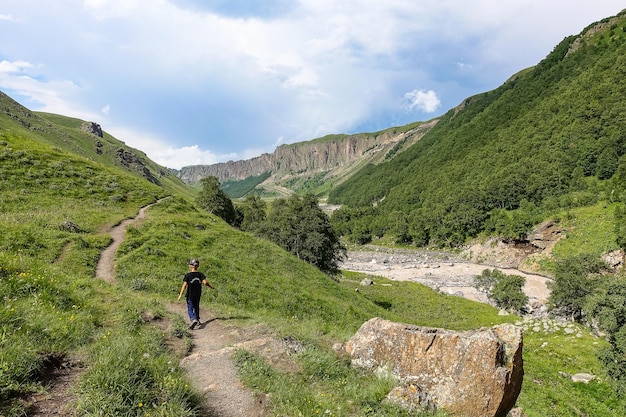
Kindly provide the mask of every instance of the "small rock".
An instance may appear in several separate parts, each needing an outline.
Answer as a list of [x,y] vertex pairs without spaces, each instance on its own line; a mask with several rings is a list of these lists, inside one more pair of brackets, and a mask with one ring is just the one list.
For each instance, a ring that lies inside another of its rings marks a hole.
[[586,384],[595,379],[595,375],[590,374],[586,373],[579,373],[572,375],[571,378],[573,382],[582,382]]
[[79,225],[70,221],[64,221],[59,227],[60,230],[69,232],[74,233],[80,233],[81,229]]
[[372,280],[368,278],[364,278],[360,283],[361,286],[370,286],[374,284],[373,280]]

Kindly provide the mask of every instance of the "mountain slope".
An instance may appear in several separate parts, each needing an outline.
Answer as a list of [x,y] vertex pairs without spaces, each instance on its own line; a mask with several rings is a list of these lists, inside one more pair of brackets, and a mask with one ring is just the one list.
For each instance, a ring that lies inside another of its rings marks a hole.
[[[579,35],[566,38],[537,66],[516,74],[498,89],[466,99],[460,106],[447,112],[419,142],[393,159],[377,165],[370,165],[330,192],[329,202],[357,207],[377,205],[382,217],[394,212],[404,213],[407,221],[427,235],[424,240],[458,243],[491,227],[497,210],[531,209],[548,210],[552,207],[563,207],[562,196],[578,192],[574,200],[592,202],[603,192],[603,182],[610,179],[622,184],[624,179],[618,168],[625,163],[626,143],[626,103],[623,99],[626,95],[626,15],[622,14],[591,25]],[[621,185],[614,183],[616,199]]]
[[176,191],[191,196],[195,190],[187,186],[167,169],[151,161],[143,152],[129,147],[123,142],[113,137],[101,129],[96,123],[54,114],[39,112],[33,112],[21,105],[4,93],[0,91],[0,131],[35,139],[59,149],[64,150],[110,167],[117,167],[138,177],[143,178],[156,185],[161,186],[171,192]]
[[[352,135],[330,135],[309,141],[280,146],[271,154],[266,154],[247,160],[233,161],[211,165],[200,165],[184,167],[178,171],[174,171],[184,182],[195,185],[204,177],[215,176],[223,183],[225,191],[232,189],[241,190],[230,195],[234,197],[241,197],[250,191],[266,195],[276,195],[276,188],[283,188],[291,192],[302,192],[311,191],[317,194],[326,194],[329,188],[344,181],[367,163],[379,163],[403,150],[420,139],[438,120],[434,120],[426,123],[419,122],[374,133],[367,133]],[[242,187],[242,183],[249,183],[248,187]],[[258,182],[253,181],[255,177],[260,178]]]

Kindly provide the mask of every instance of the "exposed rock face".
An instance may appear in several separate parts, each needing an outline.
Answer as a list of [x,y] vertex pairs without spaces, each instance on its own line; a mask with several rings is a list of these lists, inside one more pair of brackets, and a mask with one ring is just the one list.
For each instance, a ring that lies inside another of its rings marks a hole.
[[85,122],[80,125],[80,130],[93,134],[101,138],[103,137],[103,133],[102,129],[100,125],[94,122]]
[[273,154],[263,154],[259,156],[248,160],[232,161],[210,165],[197,165],[184,167],[180,170],[175,172],[180,179],[189,184],[193,184],[198,182],[203,178],[211,176],[217,177],[220,181],[229,180],[238,180],[247,178],[251,176],[256,176],[273,169]]
[[564,236],[564,232],[563,228],[553,221],[546,221],[535,228],[532,232],[528,234],[527,239],[533,246],[541,250],[543,250],[555,244]]
[[278,146],[273,154],[263,154],[257,157],[246,160],[232,161],[210,165],[199,165],[184,167],[174,173],[185,182],[191,184],[199,182],[203,178],[210,176],[217,177],[220,181],[229,180],[239,180],[269,172],[276,177],[325,172],[343,168],[362,159],[373,160],[378,156],[382,159],[399,142],[406,141],[407,145],[420,139],[438,120],[434,120],[405,132],[397,132],[391,130],[376,134],[341,135],[331,138],[324,138],[310,141]]
[[161,184],[159,180],[150,170],[141,159],[131,151],[127,149],[122,148],[118,148],[116,152],[116,158],[119,163],[123,166],[127,168],[141,173],[143,177],[154,184],[159,185]]
[[351,356],[352,364],[369,370],[386,369],[404,385],[404,392],[420,392],[416,399],[417,405],[426,403],[444,409],[453,416],[480,417],[504,417],[513,407],[520,392],[523,378],[522,337],[521,328],[507,324],[474,331],[458,332],[391,322],[380,318],[375,318],[363,324],[352,339],[346,343],[345,349]]

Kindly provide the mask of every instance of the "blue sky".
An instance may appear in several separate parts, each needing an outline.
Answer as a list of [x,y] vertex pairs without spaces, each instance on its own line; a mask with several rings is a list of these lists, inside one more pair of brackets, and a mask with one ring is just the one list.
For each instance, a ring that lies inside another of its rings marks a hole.
[[332,133],[370,132],[439,116],[471,95],[496,88],[515,72],[540,62],[564,37],[578,33],[589,24],[618,13],[625,7],[615,0],[384,0],[54,0],[2,0],[0,8],[0,89],[31,110],[57,113],[99,123],[102,128],[124,142],[147,153],[151,159],[169,168],[245,159],[273,150],[280,144],[304,141]]

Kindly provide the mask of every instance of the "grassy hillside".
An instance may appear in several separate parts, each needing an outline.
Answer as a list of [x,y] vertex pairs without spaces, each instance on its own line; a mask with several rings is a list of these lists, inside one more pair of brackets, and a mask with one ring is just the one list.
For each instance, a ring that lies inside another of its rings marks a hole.
[[[5,132],[0,135],[0,192],[1,202],[0,273],[2,292],[0,356],[0,409],[5,416],[21,415],[28,410],[28,394],[44,389],[44,377],[58,361],[68,358],[85,364],[86,370],[77,383],[76,406],[82,415],[97,415],[102,409],[108,415],[128,415],[139,403],[168,404],[151,410],[154,414],[172,416],[193,415],[198,399],[190,390],[181,372],[171,373],[171,363],[178,363],[166,346],[167,338],[185,334],[183,318],[171,315],[164,306],[176,295],[186,260],[192,256],[200,257],[219,289],[219,296],[213,301],[216,311],[270,324],[282,333],[295,335],[320,349],[321,354],[328,351],[326,340],[343,340],[355,331],[362,322],[373,316],[399,317],[357,297],[351,288],[346,288],[275,246],[234,230],[215,217],[200,211],[182,195],[169,198],[151,209],[150,219],[140,227],[129,230],[127,239],[120,251],[117,269],[119,285],[114,287],[93,279],[98,256],[111,239],[101,229],[135,215],[139,208],[165,195],[165,190],[118,168],[108,167],[40,142]],[[465,306],[471,314],[460,313],[449,324],[453,326],[472,327],[501,321],[488,306],[469,304]],[[169,317],[173,324],[166,333],[145,322],[145,315]],[[458,305],[457,298],[441,302]],[[367,384],[367,378],[357,377],[358,383]],[[161,389],[166,380],[170,390]]]
[[[377,204],[377,214],[381,223],[395,224],[400,212],[414,240],[439,244],[458,244],[483,232],[495,233],[504,221],[508,221],[510,229],[529,227],[556,210],[594,204],[599,200],[623,201],[626,159],[626,123],[622,115],[626,112],[625,96],[626,14],[590,25],[581,35],[566,38],[537,66],[517,74],[496,90],[468,98],[458,108],[452,109],[417,143],[388,162],[369,166],[330,192],[329,202],[361,207]],[[513,220],[505,220],[515,209],[522,215]],[[515,230],[509,230],[506,237],[515,238]]]
[[161,186],[169,192],[175,192],[190,196],[194,194],[194,189],[186,185],[166,168],[159,165],[150,160],[144,153],[128,146],[123,142],[113,137],[104,131],[103,138],[79,129],[85,121],[79,119],[47,113],[33,112],[16,102],[4,93],[0,92],[0,132],[35,140],[39,142],[48,144],[57,150],[63,150],[109,167],[120,168],[140,178],[148,179],[153,183]]
[[[516,319],[498,316],[492,307],[455,297],[446,296],[414,283],[389,282],[353,291],[362,277],[350,273],[336,281],[271,244],[233,229],[214,216],[197,209],[187,196],[156,185],[116,164],[102,163],[72,152],[32,133],[22,137],[13,126],[0,125],[0,285],[3,297],[0,303],[0,415],[17,417],[28,413],[31,394],[45,390],[45,378],[58,363],[80,363],[84,367],[74,386],[74,407],[82,416],[113,415],[193,416],[199,413],[200,397],[190,389],[184,373],[176,366],[181,353],[170,349],[173,343],[190,343],[183,318],[169,311],[167,305],[175,299],[188,258],[199,257],[204,271],[219,289],[203,299],[203,307],[243,327],[262,322],[281,337],[297,338],[307,349],[294,357],[302,369],[295,374],[278,371],[251,353],[237,353],[243,379],[255,389],[273,394],[272,402],[276,415],[313,415],[326,409],[339,416],[392,416],[407,415],[382,401],[393,383],[352,369],[347,361],[334,353],[331,346],[350,337],[365,320],[377,316],[409,323],[466,330]],[[577,339],[563,333],[528,333],[525,351],[527,375],[520,401],[528,416],[566,416],[578,409],[589,415],[620,415],[610,387],[593,357],[599,341],[582,330],[583,337]],[[97,260],[111,238],[101,230],[136,214],[139,208],[167,195],[174,195],[149,209],[149,219],[127,231],[126,240],[118,252],[115,286],[94,279]],[[588,387],[568,382],[559,377],[557,371],[572,372],[583,370],[601,376]],[[158,326],[145,317],[161,317],[167,326]]]

